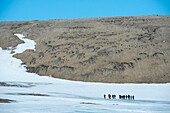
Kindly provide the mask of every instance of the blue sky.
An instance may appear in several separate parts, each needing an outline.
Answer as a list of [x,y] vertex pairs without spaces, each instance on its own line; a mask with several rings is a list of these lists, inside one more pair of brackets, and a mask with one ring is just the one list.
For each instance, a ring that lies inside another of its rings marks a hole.
[[170,0],[0,0],[0,21],[11,21],[32,20],[37,20],[58,19],[66,19],[81,18],[102,17],[124,16],[147,15],[170,15]]

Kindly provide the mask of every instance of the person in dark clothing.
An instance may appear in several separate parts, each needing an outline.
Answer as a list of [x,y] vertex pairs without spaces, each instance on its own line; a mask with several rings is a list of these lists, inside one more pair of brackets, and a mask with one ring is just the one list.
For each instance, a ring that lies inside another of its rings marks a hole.
[[134,94],[132,97],[133,101],[134,99]]
[[112,95],[112,99],[114,99],[114,95]]
[[104,93],[104,98],[106,98],[106,95]]
[[119,99],[121,99],[121,97],[123,96],[119,95]]
[[116,99],[116,95],[112,95],[112,99]]
[[126,94],[126,100],[128,96]]
[[130,95],[128,95],[128,99],[130,99]]
[[114,95],[114,99],[116,99],[116,95]]
[[124,96],[123,94],[122,99],[125,99],[125,95]]

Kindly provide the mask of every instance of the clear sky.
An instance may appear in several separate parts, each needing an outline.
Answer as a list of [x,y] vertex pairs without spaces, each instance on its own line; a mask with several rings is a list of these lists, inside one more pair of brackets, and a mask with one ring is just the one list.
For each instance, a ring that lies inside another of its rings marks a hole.
[[37,20],[58,19],[66,19],[81,18],[102,17],[124,16],[147,15],[170,15],[170,0],[0,0],[0,21],[11,21],[32,20]]

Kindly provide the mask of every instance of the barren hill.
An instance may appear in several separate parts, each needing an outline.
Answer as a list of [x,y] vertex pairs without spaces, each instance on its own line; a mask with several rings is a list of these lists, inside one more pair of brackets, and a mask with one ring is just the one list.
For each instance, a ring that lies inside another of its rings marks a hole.
[[162,83],[170,82],[170,16],[131,16],[127,17],[114,17],[100,18],[78,19],[58,20],[36,21],[0,22],[0,46],[4,49],[11,46],[14,47],[23,42],[12,34],[19,33],[25,35],[26,38],[33,39],[36,43],[36,51],[31,50],[27,50],[23,53],[14,55],[14,57],[22,60],[27,67],[28,72],[36,73],[43,76],[49,76],[66,79],[84,81],[104,82],[127,83]]

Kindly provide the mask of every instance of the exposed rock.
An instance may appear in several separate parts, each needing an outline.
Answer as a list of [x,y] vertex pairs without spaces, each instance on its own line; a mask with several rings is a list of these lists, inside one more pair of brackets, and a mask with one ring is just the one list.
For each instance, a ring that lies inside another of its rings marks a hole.
[[39,53],[39,58],[43,58],[44,57],[44,53],[42,52]]
[[8,99],[4,99],[0,98],[0,103],[8,103],[17,102],[14,100]]
[[32,58],[29,64],[36,64],[36,58]]
[[88,104],[97,105],[101,105],[101,104],[89,102],[82,102],[79,104]]
[[34,96],[50,96],[46,94],[41,94],[29,93],[19,93],[16,95],[21,95]]
[[33,87],[34,85],[30,83],[27,84],[23,83],[25,84],[21,83],[9,82],[0,82],[0,86],[9,87],[14,87],[27,88]]

